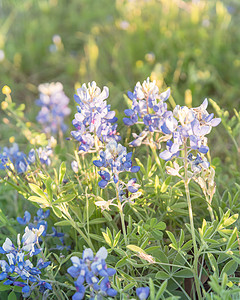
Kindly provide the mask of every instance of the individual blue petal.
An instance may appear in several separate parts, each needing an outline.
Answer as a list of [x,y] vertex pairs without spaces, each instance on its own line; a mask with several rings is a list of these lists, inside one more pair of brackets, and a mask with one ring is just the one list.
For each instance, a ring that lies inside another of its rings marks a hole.
[[93,164],[98,167],[102,167],[103,166],[103,162],[99,160],[95,160],[94,159]]
[[108,184],[108,181],[103,179],[98,183],[98,184],[100,188],[104,189]]
[[134,166],[131,168],[131,172],[135,173],[139,171],[140,169],[140,167],[138,166]]
[[166,91],[160,94],[160,98],[162,101],[166,101],[170,96],[170,94],[171,92],[169,87]]
[[8,273],[4,272],[3,271],[0,275],[0,281],[4,280],[8,275]]
[[123,120],[124,124],[128,126],[132,126],[135,122],[131,119],[127,118],[124,117]]
[[167,161],[171,159],[172,155],[172,153],[167,150],[164,150],[164,151],[160,153],[159,157]]
[[78,277],[80,270],[77,268],[73,266],[72,266],[68,268],[67,271],[70,275],[74,278]]
[[107,271],[106,269],[108,276],[113,276],[116,272],[116,270],[112,268],[107,268]]
[[200,150],[198,151],[204,154],[206,154],[209,150],[210,149],[206,146],[200,146],[198,150]]
[[115,297],[117,295],[117,291],[115,289],[111,288],[110,287],[107,291],[107,295],[111,297]]
[[162,132],[165,134],[170,134],[171,132],[168,127],[167,128],[165,121],[164,123],[161,127]]
[[75,293],[72,297],[72,300],[82,300],[84,297],[85,291],[84,293],[80,292]]
[[104,246],[100,248],[96,254],[96,259],[100,259],[105,260],[107,258],[108,254],[108,253],[105,247]]
[[93,253],[92,249],[88,248],[84,250],[82,256],[83,260],[88,260],[92,261],[94,256],[93,257]]
[[213,127],[215,127],[219,125],[221,121],[221,118],[213,118],[215,119],[211,120],[210,125]]
[[133,115],[134,113],[135,112],[131,109],[125,109],[124,112],[126,115],[127,116],[129,117]]
[[129,98],[129,99],[133,100],[134,96],[132,92],[128,91],[127,94]]
[[142,300],[146,300],[148,298],[150,291],[149,287],[141,287],[136,289],[136,293],[139,299]]

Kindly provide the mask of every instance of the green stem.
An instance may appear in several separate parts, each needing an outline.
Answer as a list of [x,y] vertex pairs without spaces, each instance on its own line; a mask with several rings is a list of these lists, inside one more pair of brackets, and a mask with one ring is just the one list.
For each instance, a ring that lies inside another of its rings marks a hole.
[[159,168],[161,175],[161,176],[164,180],[165,177],[165,174],[162,167],[161,162],[158,155],[157,154],[155,144],[154,146],[151,142],[150,145],[150,147],[152,151],[155,161]]
[[184,169],[185,175],[184,182],[187,200],[189,214],[191,233],[193,242],[194,258],[193,270],[194,276],[195,285],[198,297],[199,300],[202,299],[200,284],[198,276],[198,259],[199,255],[198,254],[198,250],[196,240],[194,224],[193,217],[192,207],[189,189],[189,181],[187,171],[188,167],[187,152],[187,142],[185,138],[184,145]]
[[122,228],[124,237],[125,245],[126,246],[128,245],[128,241],[127,237],[125,224],[123,210],[121,202],[119,196],[118,185],[119,187],[119,182],[117,182],[116,187],[116,194],[118,205],[119,212],[121,220]]
[[[58,284],[56,281],[54,285],[53,283],[53,290],[55,294],[58,298],[59,300],[63,300],[65,299],[62,294],[60,290],[56,289],[55,285],[58,286]],[[41,256],[42,256],[44,263],[46,260],[46,258],[43,252],[43,250],[41,250]],[[49,277],[53,282],[54,278],[52,274],[51,273],[51,272],[48,272]],[[41,248],[39,244],[39,242],[37,242],[37,246],[40,250]]]

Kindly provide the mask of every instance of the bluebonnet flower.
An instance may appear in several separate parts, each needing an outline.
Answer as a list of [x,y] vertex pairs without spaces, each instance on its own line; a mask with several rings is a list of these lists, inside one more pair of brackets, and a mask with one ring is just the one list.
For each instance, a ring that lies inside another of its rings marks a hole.
[[42,227],[43,225],[44,229],[42,233],[42,236],[46,236],[47,229],[48,225],[46,220],[49,216],[50,214],[50,210],[46,210],[45,212],[40,208],[37,212],[37,216],[34,216],[34,220],[33,223],[30,223],[31,219],[31,214],[27,211],[25,211],[24,216],[23,218],[19,217],[17,217],[17,221],[22,225],[28,225],[28,228],[33,229],[39,229],[41,225]]
[[139,299],[142,300],[146,300],[149,296],[150,291],[149,287],[141,287],[136,289],[136,293]]
[[161,132],[161,127],[164,123],[165,118],[168,114],[166,101],[170,95],[170,89],[168,89],[164,92],[160,93],[155,81],[151,82],[149,78],[141,84],[139,81],[135,87],[134,92],[128,92],[128,96],[132,103],[132,107],[124,111],[126,116],[123,120],[124,124],[128,126],[131,126],[137,123],[140,124],[144,124],[145,126],[143,130],[139,135],[133,134],[135,139],[130,143],[130,146],[136,147],[141,145],[143,143],[152,143],[151,133],[157,132]]
[[[181,150],[187,147],[188,162],[190,163],[193,174],[209,167],[209,164],[204,156],[209,150],[207,143],[207,139],[206,135],[210,133],[212,128],[216,126],[221,122],[221,118],[214,118],[214,115],[207,112],[208,102],[206,98],[199,107],[193,108],[189,108],[185,106],[181,107],[178,104],[174,109],[173,113],[169,112],[161,128],[163,133],[167,136],[167,141],[166,150],[160,153],[160,158],[161,158],[167,161],[179,156]],[[196,158],[191,151],[193,151],[197,154]]]
[[[73,278],[77,278],[75,284],[77,292],[73,295],[72,300],[79,300],[84,299],[85,292],[89,287],[91,294],[91,299],[94,299],[95,295],[97,295],[98,299],[102,299],[102,296],[106,296],[115,297],[118,292],[112,288],[109,280],[109,276],[113,276],[116,272],[116,270],[107,267],[105,260],[106,260],[108,253],[105,247],[101,247],[98,251],[94,257],[93,251],[89,248],[84,250],[82,256],[82,260],[74,255],[71,259],[73,266],[69,267],[67,271]],[[101,281],[99,285],[100,279]]]
[[73,122],[72,122],[76,130],[71,132],[71,134],[79,143],[80,141],[79,151],[89,152],[90,151],[94,151],[94,145],[96,150],[104,143],[109,141],[109,139],[114,139],[119,142],[120,136],[116,133],[117,124],[113,124],[118,120],[115,116],[115,112],[110,110],[110,105],[108,105],[106,100],[109,95],[109,89],[105,86],[102,92],[99,88],[94,81],[92,83],[88,83],[88,88],[85,83],[77,91],[77,95],[74,96],[75,100],[79,106],[77,106],[78,113],[76,113]]
[[46,268],[51,262],[43,262],[43,260],[38,260],[36,267],[34,267],[31,261],[25,258],[31,257],[40,253],[41,249],[37,248],[36,245],[38,245],[38,240],[44,229],[44,226],[40,226],[40,228],[31,230],[27,227],[25,228],[25,232],[22,237],[22,240],[20,240],[20,234],[18,234],[17,241],[17,248],[8,237],[0,248],[0,254],[6,254],[8,262],[5,260],[0,260],[0,265],[2,272],[0,275],[0,279],[1,281],[6,279],[3,284],[6,285],[10,285],[22,287],[22,292],[24,297],[27,297],[32,293],[30,292],[38,286],[40,286],[39,291],[43,290],[42,286],[44,286],[44,290],[47,289],[52,289],[51,285],[40,278],[41,273],[40,269]]
[[100,168],[99,174],[102,179],[99,183],[100,188],[105,188],[108,184],[112,177],[115,184],[119,182],[119,174],[124,171],[135,173],[140,170],[140,166],[133,166],[131,158],[133,152],[127,153],[126,148],[120,144],[117,144],[116,140],[111,140],[106,146],[106,150],[100,152],[100,159],[93,161],[93,164]]
[[68,108],[69,99],[64,93],[62,84],[59,82],[55,83],[48,83],[42,84],[38,87],[40,94],[39,98],[35,103],[42,108],[37,115],[37,121],[42,125],[44,132],[49,134],[56,133],[60,130],[64,132],[68,129],[64,122],[64,118],[69,115],[71,111],[69,107]]
[[29,169],[29,165],[32,163],[31,159],[31,155],[30,151],[28,156],[19,150],[19,147],[17,143],[13,143],[12,147],[9,148],[5,146],[0,154],[0,169],[4,170],[4,169],[8,168],[9,169],[10,167],[11,162],[14,168],[17,173],[24,173]]

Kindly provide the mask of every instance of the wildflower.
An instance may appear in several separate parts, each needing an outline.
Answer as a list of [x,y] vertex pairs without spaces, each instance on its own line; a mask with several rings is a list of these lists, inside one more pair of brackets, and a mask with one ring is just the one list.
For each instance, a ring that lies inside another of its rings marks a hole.
[[115,116],[115,112],[110,110],[110,105],[107,104],[106,100],[109,95],[109,89],[105,86],[102,92],[99,88],[94,81],[92,83],[88,83],[88,88],[85,83],[77,91],[77,95],[75,95],[75,100],[79,105],[77,107],[78,113],[76,113],[73,122],[72,122],[76,130],[71,132],[71,135],[80,143],[79,150],[85,152],[98,150],[98,148],[102,146],[103,143],[107,142],[111,139],[120,140],[120,136],[116,132],[117,125],[113,124],[118,120]]
[[[203,169],[207,169],[209,166],[208,160],[203,156],[209,151],[207,144],[207,139],[206,135],[210,133],[212,128],[216,126],[221,122],[221,118],[214,118],[214,115],[207,112],[208,102],[206,98],[199,107],[193,108],[189,108],[185,106],[181,107],[177,105],[174,110],[173,113],[169,112],[161,128],[163,134],[167,135],[167,139],[166,150],[160,153],[160,158],[161,158],[167,161],[179,156],[180,150],[187,146],[188,161],[191,166],[191,170],[195,173],[199,172]],[[179,169],[175,172],[178,177],[179,175]],[[174,172],[171,167],[168,172]],[[194,157],[193,151],[198,155]]]
[[128,92],[128,96],[132,103],[132,107],[124,111],[126,116],[123,120],[124,124],[128,126],[131,126],[135,124],[144,124],[145,126],[143,130],[139,135],[133,134],[135,139],[129,144],[134,147],[140,146],[143,142],[150,143],[147,137],[152,135],[149,133],[161,132],[161,128],[168,113],[167,108],[167,104],[164,102],[170,97],[170,89],[168,89],[164,92],[160,94],[157,86],[155,81],[151,82],[149,78],[141,85],[139,81],[135,87],[134,92]]
[[[41,225],[39,230],[31,230],[27,227],[25,228],[25,232],[20,241],[20,235],[18,235],[17,240],[17,248],[8,237],[0,248],[0,253],[5,254],[7,258],[8,262],[5,260],[0,260],[0,265],[2,272],[0,275],[0,279],[1,281],[7,278],[3,285],[10,285],[22,287],[22,292],[24,297],[27,297],[32,293],[30,292],[38,286],[45,286],[44,290],[47,289],[52,289],[51,285],[40,279],[41,272],[40,269],[46,268],[51,262],[43,262],[43,260],[38,261],[35,268],[32,263],[29,259],[24,259],[36,255],[42,250],[36,248],[36,244],[38,243],[38,239],[44,229]],[[43,288],[40,287],[39,291],[42,292]],[[29,218],[28,214],[25,215]]]
[[146,300],[148,298],[150,291],[149,287],[141,287],[136,289],[136,293],[139,299],[142,300]]
[[[94,297],[95,295],[100,296],[107,296],[113,297],[117,295],[117,291],[112,288],[109,280],[109,276],[115,275],[116,270],[107,267],[105,260],[106,260],[108,253],[105,247],[101,247],[98,251],[94,258],[93,251],[89,248],[84,250],[82,255],[82,259],[75,256],[72,257],[71,260],[73,264],[67,271],[73,278],[78,278],[75,282],[76,292],[71,299],[84,299],[85,292],[88,287],[90,288],[91,296]],[[100,285],[99,283],[100,279],[102,279]]]
[[[106,146],[106,150],[100,152],[100,159],[93,161],[93,164],[100,168],[99,174],[102,179],[99,183],[100,188],[104,188],[109,184],[111,177],[116,185],[119,180],[119,174],[124,171],[135,173],[140,170],[140,166],[133,166],[131,158],[133,152],[127,153],[126,148],[120,144],[119,144],[114,140],[110,140]],[[131,184],[133,185],[135,181],[131,181],[128,186],[131,190]]]
[[42,108],[37,115],[37,120],[43,127],[44,132],[49,134],[51,133],[55,133],[60,130],[64,132],[68,129],[64,122],[64,118],[70,114],[70,108],[68,107],[69,99],[64,93],[62,84],[59,82],[55,83],[48,83],[42,84],[38,87],[40,94],[39,98],[35,103]]
[[[4,170],[5,168],[9,169],[11,162],[13,165],[13,166],[17,173],[25,173],[29,168],[30,163],[31,165],[31,160],[29,160],[29,156],[27,158],[27,155],[20,151],[19,148],[18,144],[14,143],[13,143],[12,147],[9,148],[5,147],[3,149],[1,154],[0,152],[0,169]],[[28,154],[31,155],[30,153]]]

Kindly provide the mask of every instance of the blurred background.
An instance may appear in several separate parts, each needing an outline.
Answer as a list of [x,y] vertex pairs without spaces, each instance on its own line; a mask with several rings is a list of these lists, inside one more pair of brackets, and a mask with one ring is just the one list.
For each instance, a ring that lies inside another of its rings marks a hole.
[[[123,94],[133,89],[137,81],[141,82],[149,76],[157,81],[160,88],[164,89],[170,85],[173,98],[176,103],[197,106],[201,104],[205,97],[214,99],[221,108],[229,110],[230,116],[234,115],[233,108],[240,109],[240,0],[205,1],[201,0],[184,1],[180,0],[39,0],[0,0],[0,89],[5,85],[11,86],[14,102],[26,104],[26,112],[31,120],[34,121],[39,108],[33,105],[38,96],[38,84],[46,82],[59,81],[63,83],[64,89],[70,100],[73,115],[76,111],[73,96],[76,88],[80,87],[82,83],[95,80],[100,87],[107,85],[110,89],[110,101],[113,109],[123,111]],[[232,146],[229,143],[229,136],[222,134],[223,130],[222,124],[217,130],[215,136],[210,137],[220,145],[215,151],[224,160]],[[3,129],[0,134],[0,138],[4,139]],[[71,119],[69,117],[69,126],[72,131]],[[121,117],[119,127],[123,128]]]

